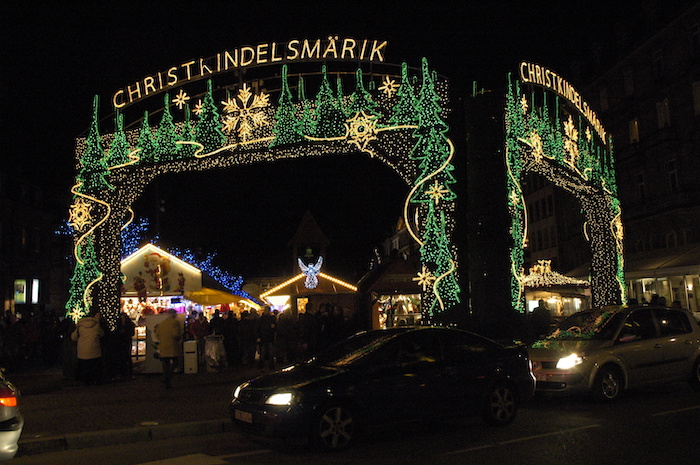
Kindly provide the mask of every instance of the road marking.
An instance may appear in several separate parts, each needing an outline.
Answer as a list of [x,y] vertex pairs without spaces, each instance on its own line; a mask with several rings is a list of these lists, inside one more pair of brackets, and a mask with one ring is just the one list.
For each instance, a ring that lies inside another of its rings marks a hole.
[[700,406],[694,406],[692,407],[691,407],[680,409],[662,412],[652,414],[652,416],[660,416],[673,414],[692,410],[700,409]]
[[183,456],[172,458],[143,463],[139,465],[224,465],[228,464],[221,459],[204,454],[193,454],[191,455]]
[[587,429],[596,428],[601,426],[599,423],[565,430],[562,430],[530,436],[512,439],[510,440],[498,442],[494,444],[488,444],[465,449],[457,450],[448,452],[442,455],[454,455],[481,450],[503,445],[547,437],[570,433]]
[[254,450],[243,452],[233,454],[216,456],[216,458],[222,459],[224,460],[232,458],[244,457],[248,456],[265,454],[271,452],[271,450],[264,450],[260,449],[262,450]]

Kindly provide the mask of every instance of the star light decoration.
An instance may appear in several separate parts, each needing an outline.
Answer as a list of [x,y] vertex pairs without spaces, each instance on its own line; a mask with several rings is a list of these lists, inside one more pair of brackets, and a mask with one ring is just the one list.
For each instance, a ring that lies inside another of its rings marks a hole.
[[397,91],[400,86],[396,83],[394,79],[392,79],[388,76],[385,76],[382,82],[382,86],[377,89],[384,92],[387,98],[391,98]]
[[544,156],[543,146],[542,139],[536,129],[530,135],[529,141],[532,148],[532,153],[537,163],[541,162]]
[[360,111],[353,117],[347,120],[345,124],[347,132],[347,142],[356,145],[359,150],[367,152],[372,156],[374,156],[373,152],[366,147],[368,143],[377,139],[377,123],[378,117],[373,115],[367,115],[364,111]]
[[264,125],[268,123],[267,116],[264,109],[269,107],[269,95],[263,92],[259,94],[255,95],[251,92],[249,86],[244,83],[241,89],[239,89],[237,97],[228,99],[221,102],[224,106],[224,111],[229,114],[223,118],[223,131],[229,133],[236,132],[243,140],[247,140],[252,134],[253,129]]
[[436,179],[434,183],[429,189],[425,191],[425,194],[429,196],[432,200],[433,199],[436,205],[440,202],[441,199],[445,197],[445,194],[451,192],[443,186],[439,184]]
[[422,269],[419,273],[418,271],[417,277],[411,279],[417,282],[422,288],[423,292],[430,288],[436,280],[436,278],[428,268],[423,264]]
[[176,105],[180,111],[181,110],[184,109],[183,108],[187,103],[190,99],[190,97],[184,92],[181,88],[179,92],[173,100],[172,103]]
[[525,114],[527,112],[528,108],[528,103],[526,98],[525,95],[523,95],[520,101],[521,109],[523,114]]
[[77,198],[70,208],[69,217],[69,225],[81,232],[85,226],[92,224],[92,218],[91,213],[92,205],[88,203],[82,198]]

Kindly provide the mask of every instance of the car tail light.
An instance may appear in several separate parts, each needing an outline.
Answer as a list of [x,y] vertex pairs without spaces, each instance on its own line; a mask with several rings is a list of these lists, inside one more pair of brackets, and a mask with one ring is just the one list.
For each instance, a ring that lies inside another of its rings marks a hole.
[[18,403],[17,400],[16,392],[10,388],[4,387],[6,388],[0,388],[0,405],[8,407],[16,407]]

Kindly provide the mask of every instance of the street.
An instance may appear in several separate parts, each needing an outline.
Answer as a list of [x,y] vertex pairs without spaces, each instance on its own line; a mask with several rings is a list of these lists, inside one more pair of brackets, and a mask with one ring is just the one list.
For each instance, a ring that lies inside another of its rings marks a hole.
[[700,396],[682,382],[666,386],[632,391],[614,404],[601,404],[586,398],[563,396],[538,397],[523,407],[513,425],[503,428],[484,427],[478,418],[444,420],[427,424],[407,424],[372,433],[350,450],[331,454],[320,453],[303,447],[290,447],[267,440],[248,437],[235,432],[61,452],[14,458],[11,464],[74,465],[87,464],[114,465],[142,465],[156,463],[161,465],[292,464],[400,464],[404,465],[419,464],[549,464],[586,465],[597,463],[652,465],[664,464],[693,465],[700,463],[700,454],[697,437],[700,430]]

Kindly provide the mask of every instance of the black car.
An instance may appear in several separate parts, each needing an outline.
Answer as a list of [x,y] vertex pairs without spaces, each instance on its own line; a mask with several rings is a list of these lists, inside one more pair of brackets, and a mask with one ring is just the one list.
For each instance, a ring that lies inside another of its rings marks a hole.
[[333,450],[348,447],[364,427],[458,414],[480,414],[488,424],[505,425],[514,419],[520,402],[533,394],[535,385],[526,348],[517,346],[507,347],[475,334],[461,330],[432,327],[403,327],[359,333],[331,347],[309,361],[261,376],[236,387],[229,409],[233,423],[246,431],[301,442],[311,441],[323,449]]

